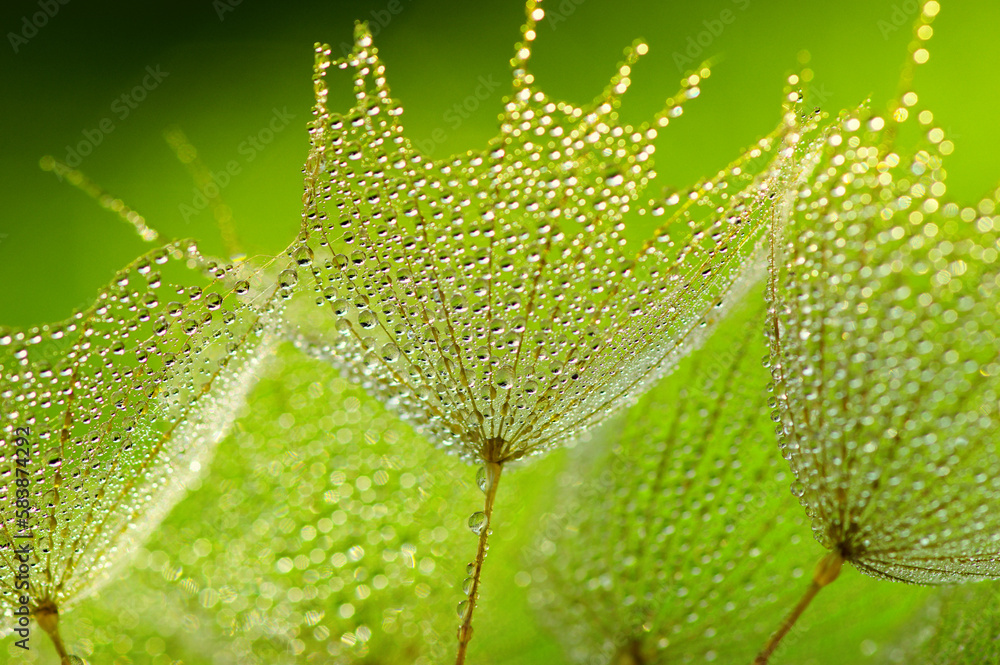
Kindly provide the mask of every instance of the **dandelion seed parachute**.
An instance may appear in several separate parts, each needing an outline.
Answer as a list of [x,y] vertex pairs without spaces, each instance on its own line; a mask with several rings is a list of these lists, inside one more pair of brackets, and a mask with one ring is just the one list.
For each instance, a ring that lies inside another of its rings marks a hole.
[[[0,328],[0,447],[3,472],[0,481],[0,600],[7,614],[19,605],[13,565],[14,547],[31,541],[30,608],[41,618],[63,612],[107,583],[207,466],[215,446],[230,426],[276,337],[282,301],[268,284],[233,279],[233,267],[215,266],[213,280],[196,280],[182,263],[199,258],[193,244],[182,241],[148,253],[121,270],[90,307],[61,322],[25,330]],[[27,430],[28,519],[15,510],[18,435]]]
[[[548,450],[583,433],[632,401],[701,341],[720,304],[743,285],[768,217],[779,213],[780,189],[797,168],[798,119],[792,109],[782,126],[718,176],[693,189],[685,201],[644,203],[640,198],[651,181],[654,136],[681,114],[683,102],[696,96],[707,68],[686,78],[682,89],[652,121],[636,127],[619,123],[617,110],[631,67],[646,47],[634,44],[606,91],[585,108],[551,100],[538,89],[528,68],[531,42],[526,36],[513,60],[513,92],[504,104],[499,134],[486,149],[435,161],[420,154],[404,135],[399,104],[391,98],[384,68],[367,28],[359,25],[353,54],[341,60],[331,59],[329,46],[317,46],[314,111],[301,236],[288,253],[300,266],[302,300],[316,301],[321,308],[293,307],[297,343],[307,352],[330,361],[382,400],[436,444],[472,461],[501,463]],[[625,215],[641,208],[670,221],[636,256],[622,250]],[[335,68],[354,70],[356,106],[344,115],[327,108],[327,75]],[[525,33],[532,36],[541,8],[530,2]]]
[[532,591],[543,621],[559,636],[573,663],[651,663],[748,662],[789,592],[785,571],[794,536],[808,523],[784,491],[788,475],[777,456],[766,455],[756,443],[769,432],[770,423],[759,407],[767,376],[757,360],[765,350],[762,330],[764,307],[741,306],[700,351],[682,362],[675,375],[661,382],[624,416],[612,448],[587,465],[587,471],[571,470],[563,481],[568,486],[560,505],[545,517],[534,563],[543,565],[545,582]]
[[928,113],[904,107],[933,142],[909,154],[894,147],[886,120],[864,109],[844,115],[831,135],[816,178],[800,189],[796,214],[786,226],[777,226],[770,282],[772,369],[780,446],[798,480],[794,489],[812,520],[817,540],[865,573],[906,582],[932,584],[1000,577],[1000,518],[993,508],[1000,493],[997,405],[1000,391],[996,328],[1000,290],[995,198],[988,198],[971,207],[947,201],[938,134]]
[[[631,81],[628,71],[647,46],[636,42],[603,94],[585,108],[551,100],[538,88],[528,66],[538,21],[545,15],[540,3],[528,0],[525,25],[513,59],[513,91],[504,103],[499,132],[486,149],[435,161],[418,153],[403,133],[400,105],[391,98],[384,68],[366,25],[358,25],[353,53],[335,60],[328,45],[317,45],[314,85],[316,95],[305,181],[301,235],[287,253],[299,267],[299,296],[290,308],[294,342],[307,353],[330,362],[385,403],[435,444],[486,468],[484,510],[469,523],[480,539],[460,614],[458,665],[463,664],[503,465],[551,449],[577,437],[632,402],[701,342],[726,305],[749,282],[768,217],[783,214],[780,191],[799,169],[802,133],[812,128],[814,118],[799,121],[793,92],[780,127],[725,170],[692,190],[685,201],[639,202],[652,177],[653,139],[682,113],[682,103],[697,96],[707,66],[683,79],[683,88],[652,121],[635,127],[620,123],[617,110]],[[678,206],[661,230],[636,256],[623,250],[626,214],[639,209],[658,215]],[[353,69],[356,105],[344,115],[328,109],[327,75],[330,69]]]
[[[926,42],[940,4],[928,0],[917,19],[899,95],[885,116],[863,107],[844,113],[828,131],[813,174],[793,188],[794,212],[772,226],[768,295],[774,418],[782,452],[797,479],[792,488],[811,519],[815,539],[831,552],[825,561],[848,562],[866,575],[928,586],[1000,577],[1000,519],[993,508],[1000,493],[997,403],[1000,386],[995,326],[1000,309],[1000,276],[995,196],[966,207],[947,199],[943,159],[954,147],[911,89],[914,68],[927,60]],[[753,662],[763,665],[798,614],[826,582],[821,565],[805,598]]]

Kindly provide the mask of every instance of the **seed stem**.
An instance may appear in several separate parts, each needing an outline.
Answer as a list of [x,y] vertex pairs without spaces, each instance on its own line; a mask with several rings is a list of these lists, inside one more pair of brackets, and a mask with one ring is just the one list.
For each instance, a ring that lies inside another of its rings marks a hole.
[[468,596],[468,604],[463,616],[463,621],[458,630],[458,649],[456,661],[456,665],[461,665],[465,663],[467,647],[473,636],[472,620],[479,588],[482,567],[486,552],[488,539],[492,526],[492,517],[493,507],[502,469],[502,463],[487,462],[485,466],[486,472],[485,503],[484,512],[486,519],[483,527],[479,534],[479,540],[472,583]]
[[646,662],[642,654],[642,642],[637,638],[633,638],[618,651],[614,665],[645,665]]
[[800,601],[786,618],[778,630],[774,633],[754,660],[752,665],[766,665],[770,657],[778,648],[782,640],[788,633],[821,589],[836,579],[839,575],[844,560],[842,555],[836,551],[828,554],[817,564],[811,584]]
[[60,636],[58,628],[58,611],[56,605],[50,601],[45,601],[34,612],[35,619],[38,624],[50,637],[60,658],[61,665],[70,665],[70,657]]

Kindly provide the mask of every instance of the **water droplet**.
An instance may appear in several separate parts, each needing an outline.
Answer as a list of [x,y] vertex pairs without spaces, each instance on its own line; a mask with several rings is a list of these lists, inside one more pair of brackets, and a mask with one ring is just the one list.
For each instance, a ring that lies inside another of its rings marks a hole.
[[485,513],[486,512],[478,511],[471,515],[468,521],[468,527],[475,535],[480,535],[487,525],[487,517]]
[[381,353],[381,357],[385,362],[392,363],[398,360],[400,353],[399,348],[394,344],[390,342],[382,346]]
[[295,286],[298,282],[298,274],[296,270],[291,268],[282,271],[279,275],[279,282],[282,288],[289,289]]
[[497,387],[506,390],[510,389],[514,382],[514,370],[508,366],[504,366],[497,370],[494,376]]
[[311,265],[313,258],[313,250],[307,246],[301,246],[293,252],[292,259],[300,266],[306,266]]
[[344,316],[349,312],[350,308],[349,302],[345,299],[338,299],[332,302],[332,306],[335,314],[339,316]]

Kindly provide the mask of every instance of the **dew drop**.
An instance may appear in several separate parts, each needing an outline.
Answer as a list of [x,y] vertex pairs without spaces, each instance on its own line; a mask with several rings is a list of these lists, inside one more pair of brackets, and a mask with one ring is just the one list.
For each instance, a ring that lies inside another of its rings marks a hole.
[[468,521],[468,527],[475,535],[480,535],[487,525],[487,517],[485,513],[481,511],[477,511],[471,515]]
[[349,302],[345,299],[336,299],[332,304],[333,309],[335,314],[339,316],[343,316],[347,314],[350,308]]
[[313,258],[313,250],[307,246],[301,246],[293,252],[293,260],[300,266],[306,266],[311,265]]
[[395,344],[390,342],[384,345],[381,350],[381,357],[385,362],[392,363],[398,360],[400,353],[399,349]]
[[282,288],[288,289],[294,287],[298,282],[298,272],[294,269],[285,269],[279,275],[279,282]]
[[512,368],[508,366],[503,366],[495,374],[495,380],[497,387],[508,391],[512,386],[514,381],[514,372]]

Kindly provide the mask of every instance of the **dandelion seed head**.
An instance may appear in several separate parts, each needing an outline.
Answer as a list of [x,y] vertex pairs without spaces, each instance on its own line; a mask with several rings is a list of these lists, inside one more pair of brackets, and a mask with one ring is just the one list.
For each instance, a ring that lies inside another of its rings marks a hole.
[[[661,382],[621,419],[611,449],[587,459],[582,450],[561,484],[558,502],[537,520],[536,558],[547,575],[528,592],[540,618],[562,642],[574,663],[618,663],[625,653],[644,663],[750,662],[795,589],[788,581],[796,575],[789,564],[811,555],[816,547],[795,538],[809,524],[786,491],[789,477],[778,459],[758,443],[772,435],[760,398],[767,375],[755,360],[766,350],[762,334],[763,308],[759,303],[732,313],[699,353],[682,361],[675,375]],[[827,634],[848,622],[834,610],[823,617],[820,632]]]
[[[237,277],[234,268],[214,266],[209,280],[172,280],[188,270],[177,265],[199,255],[191,243],[175,243],[142,256],[120,272],[90,307],[61,322],[30,329],[0,329],[0,492],[3,541],[0,556],[10,559],[18,534],[30,533],[32,599],[66,609],[106,583],[200,475],[216,445],[229,428],[276,336],[281,308],[272,288]],[[8,611],[18,605],[13,566],[5,566],[0,582],[2,603]],[[16,508],[17,491],[27,489],[27,517]]]
[[[943,131],[934,128],[906,152],[895,146],[896,134],[910,130],[904,115],[889,125],[863,108],[845,116],[832,134],[813,178],[798,188],[795,213],[785,227],[776,225],[769,292],[771,299],[771,365],[776,387],[774,410],[783,452],[798,479],[799,497],[812,519],[815,537],[868,574],[917,583],[953,582],[1000,575],[1000,548],[995,538],[1000,522],[992,508],[1000,494],[998,435],[998,313],[997,235],[990,216],[948,201],[942,165]],[[908,92],[902,99],[922,126],[934,122],[932,113],[916,109],[917,95]],[[977,207],[991,211],[996,203],[991,197]]]
[[[332,62],[328,47],[318,46],[315,77],[317,96],[306,175],[305,209],[300,242],[292,251],[311,255],[300,267],[300,299],[320,304],[320,311],[300,312],[298,344],[337,365],[440,446],[470,460],[502,462],[546,451],[574,438],[632,402],[701,340],[750,271],[765,216],[779,204],[774,191],[790,176],[798,149],[789,124],[762,141],[734,167],[692,189],[661,232],[672,241],[649,243],[636,255],[624,251],[625,216],[648,207],[640,198],[651,182],[654,129],[677,117],[709,70],[686,78],[680,91],[651,122],[635,126],[620,123],[617,109],[644,44],[637,41],[602,95],[582,108],[551,99],[536,87],[528,69],[530,44],[519,44],[513,63],[513,94],[505,100],[499,133],[485,149],[435,161],[417,151],[403,133],[400,106],[390,95],[384,66],[361,25],[353,54]],[[346,115],[326,108],[327,63],[355,70],[355,105]],[[648,206],[659,214],[679,200]],[[529,29],[534,30],[533,4],[528,3]]]

